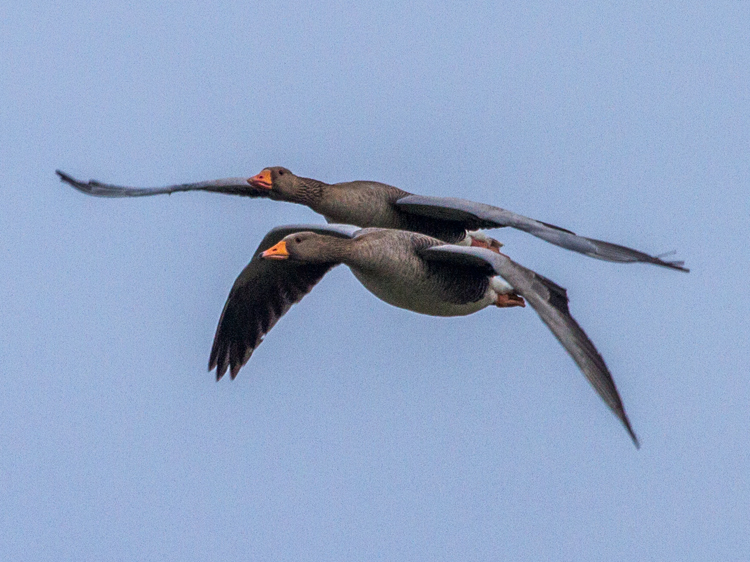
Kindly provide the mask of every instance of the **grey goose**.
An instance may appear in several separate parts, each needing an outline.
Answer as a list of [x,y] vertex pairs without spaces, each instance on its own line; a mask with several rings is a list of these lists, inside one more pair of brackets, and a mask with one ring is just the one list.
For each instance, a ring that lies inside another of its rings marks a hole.
[[629,421],[613,379],[601,355],[570,313],[566,290],[548,279],[518,264],[503,254],[486,248],[447,244],[436,238],[408,231],[376,228],[359,229],[348,225],[298,225],[277,227],[267,234],[232,287],[218,324],[209,360],[209,371],[215,369],[217,381],[228,371],[233,380],[264,337],[293,304],[298,302],[336,265],[344,263],[369,291],[389,304],[420,313],[437,316],[456,316],[470,314],[491,305],[502,307],[524,306],[527,301],[570,355],[598,394],[624,425],[637,447],[638,441]]
[[55,171],[63,181],[86,194],[103,197],[137,197],[188,191],[204,191],[276,200],[302,204],[322,215],[330,223],[352,224],[363,228],[372,227],[399,229],[427,234],[445,242],[487,247],[496,250],[501,246],[498,242],[477,230],[508,227],[524,231],[555,245],[601,260],[626,263],[642,262],[685,271],[684,262],[668,260],[616,244],[577,235],[569,230],[529,218],[498,207],[457,198],[414,195],[391,185],[370,181],[354,181],[332,184],[297,176],[284,167],[271,167],[250,178],[239,177],[153,188],[138,188],[107,184],[94,180],[82,182],[59,170]]

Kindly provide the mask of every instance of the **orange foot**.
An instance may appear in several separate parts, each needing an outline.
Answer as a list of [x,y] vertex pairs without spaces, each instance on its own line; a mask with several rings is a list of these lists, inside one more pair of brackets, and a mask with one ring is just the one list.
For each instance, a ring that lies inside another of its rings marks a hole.
[[515,293],[510,293],[508,294],[499,294],[496,300],[495,305],[502,308],[519,306],[524,308],[526,305],[525,300],[520,296]]
[[486,240],[481,240],[471,237],[471,246],[478,247],[486,248],[497,253],[500,253],[499,250],[502,245],[501,243],[494,239],[490,238]]

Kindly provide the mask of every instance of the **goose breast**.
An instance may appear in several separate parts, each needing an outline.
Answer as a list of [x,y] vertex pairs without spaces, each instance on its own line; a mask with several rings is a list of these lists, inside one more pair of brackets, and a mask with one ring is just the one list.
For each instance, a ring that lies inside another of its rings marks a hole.
[[488,276],[472,268],[465,268],[451,264],[428,262],[417,254],[418,249],[440,244],[438,240],[408,232],[388,230],[364,229],[357,237],[356,248],[345,262],[355,276],[369,291],[382,300],[394,306],[423,314],[438,316],[459,316],[471,314],[494,303],[496,295]]

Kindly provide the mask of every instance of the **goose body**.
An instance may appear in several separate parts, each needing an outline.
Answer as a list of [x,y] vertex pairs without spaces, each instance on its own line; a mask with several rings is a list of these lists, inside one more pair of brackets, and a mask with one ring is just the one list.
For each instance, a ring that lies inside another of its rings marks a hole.
[[528,302],[571,356],[597,392],[624,425],[634,442],[638,444],[609,370],[591,341],[570,314],[566,291],[553,282],[514,262],[504,255],[485,248],[453,245],[422,234],[400,230],[371,228],[360,230],[350,226],[335,225],[323,226],[300,225],[280,227],[269,232],[259,246],[252,259],[234,283],[219,321],[209,361],[209,370],[215,369],[218,380],[228,371],[234,379],[264,337],[294,303],[299,302],[330,269],[340,264],[347,265],[360,282],[377,297],[392,305],[420,313],[437,316],[467,315],[492,305],[500,307],[523,306]]
[[449,264],[426,260],[419,257],[419,251],[444,243],[434,238],[405,231],[374,228],[361,230],[350,240],[334,239],[333,243],[345,246],[346,250],[341,257],[341,263],[347,265],[358,280],[373,294],[387,303],[397,307],[432,316],[461,316],[471,314],[496,303],[500,295],[512,294],[513,288],[496,276],[488,276],[485,272],[475,268],[460,268]]
[[329,223],[352,224],[363,228],[372,227],[406,230],[434,237],[444,242],[499,249],[501,243],[477,231],[483,229],[509,227],[523,231],[556,245],[601,260],[625,263],[647,263],[684,271],[683,262],[666,260],[627,247],[577,235],[569,230],[517,214],[495,206],[454,198],[415,195],[393,186],[373,181],[357,181],[329,184],[314,179],[301,177],[282,167],[271,167],[250,178],[230,178],[205,182],[174,185],[158,188],[137,188],[106,184],[93,180],[82,182],[58,170],[61,180],[86,194],[104,197],[131,197],[173,193],[183,191],[205,191],[284,201],[305,205],[323,216]]

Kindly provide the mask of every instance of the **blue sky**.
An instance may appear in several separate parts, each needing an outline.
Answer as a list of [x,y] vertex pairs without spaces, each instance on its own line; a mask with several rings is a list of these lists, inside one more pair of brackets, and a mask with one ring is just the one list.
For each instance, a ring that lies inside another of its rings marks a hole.
[[[57,3],[33,2],[0,4],[0,186],[0,241],[5,275],[0,277],[0,365],[5,376],[0,408],[0,557],[9,560],[707,560],[750,559],[750,378],[748,273],[750,216],[750,2],[605,5],[593,3],[362,3],[324,2]],[[147,186],[254,174],[272,164],[328,182],[371,178],[422,194],[455,196],[490,203],[591,236],[657,253],[675,249],[693,271],[688,275],[641,265],[618,265],[587,259],[517,232],[495,231],[510,257],[567,287],[573,313],[606,358],[643,447],[639,451],[531,309],[489,310],[459,319],[428,318],[389,307],[366,292],[344,267],[335,270],[276,326],[235,381],[216,382],[205,370],[214,330],[230,287],[264,234],[275,225],[321,220],[302,206],[205,194],[114,201],[87,197],[58,182],[56,167],[81,178]]]

